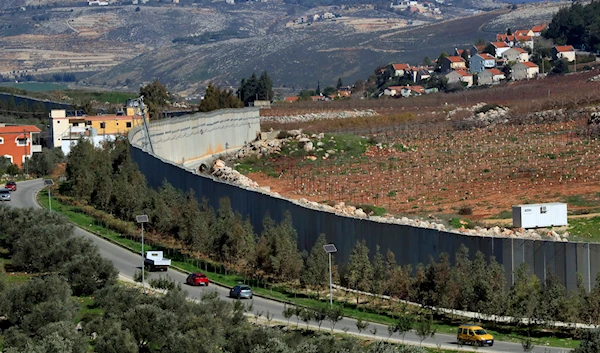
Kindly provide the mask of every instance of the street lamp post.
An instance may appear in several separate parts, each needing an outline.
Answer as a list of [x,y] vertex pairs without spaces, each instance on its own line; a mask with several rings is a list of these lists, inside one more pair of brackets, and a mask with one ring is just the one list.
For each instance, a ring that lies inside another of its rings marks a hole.
[[144,247],[144,223],[148,223],[149,219],[147,215],[137,215],[136,218],[137,223],[141,223],[141,250],[142,264],[141,268],[142,282],[142,287],[144,294],[145,292],[145,283],[144,274],[145,268]]
[[54,185],[54,183],[52,179],[45,179],[44,182],[44,184],[48,186],[48,193],[49,205],[49,209],[50,213],[52,211],[51,202],[51,190],[50,190],[52,185]]
[[323,246],[324,250],[328,253],[329,261],[329,275],[330,295],[330,307],[332,307],[332,253],[338,252],[337,251],[337,249],[334,244],[327,244]]

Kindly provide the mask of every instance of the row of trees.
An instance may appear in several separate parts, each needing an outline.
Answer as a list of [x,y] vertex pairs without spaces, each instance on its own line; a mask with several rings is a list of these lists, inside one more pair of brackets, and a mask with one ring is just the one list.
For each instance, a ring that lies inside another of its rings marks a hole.
[[570,7],[563,7],[554,15],[551,22],[543,35],[561,45],[567,44],[592,51],[600,51],[600,2],[596,1],[592,1],[591,3],[584,5],[578,2],[574,2]]
[[237,92],[238,98],[246,105],[257,100],[263,100],[272,101],[274,97],[273,86],[272,81],[265,70],[258,78],[254,72],[248,79],[243,78]]
[[[328,258],[322,247],[327,242],[325,234],[320,235],[310,252],[299,252],[297,236],[290,214],[279,224],[267,215],[264,220],[262,233],[256,234],[249,220],[233,210],[228,199],[222,199],[216,212],[209,206],[207,200],[198,201],[191,190],[185,194],[166,183],[156,191],[146,187],[144,179],[130,159],[126,141],[119,141],[102,149],[96,149],[88,142],[82,141],[72,149],[67,165],[68,185],[62,186],[62,191],[124,220],[133,222],[135,215],[144,213],[150,216],[148,227],[151,234],[178,244],[189,254],[223,264],[227,269],[244,275],[248,278],[300,284],[320,292],[329,286]],[[555,275],[549,272],[543,282],[531,274],[524,264],[514,272],[515,284],[508,287],[503,269],[492,256],[488,261],[480,252],[470,259],[466,246],[458,250],[452,262],[448,253],[416,267],[398,265],[391,250],[383,253],[377,247],[372,254],[364,242],[357,242],[346,265],[334,268],[334,275],[338,283],[355,289],[417,302],[425,307],[441,307],[549,321],[600,323],[600,279],[591,293],[586,293],[580,281],[577,291],[567,291]]]

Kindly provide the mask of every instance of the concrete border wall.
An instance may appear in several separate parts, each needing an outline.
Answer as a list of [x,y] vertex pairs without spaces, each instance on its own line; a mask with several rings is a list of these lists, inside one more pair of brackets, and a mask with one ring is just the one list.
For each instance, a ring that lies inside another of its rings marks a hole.
[[[419,263],[428,263],[431,256],[436,260],[441,252],[449,253],[452,262],[456,252],[463,243],[468,248],[472,259],[477,251],[481,251],[489,259],[492,255],[504,267],[508,285],[514,281],[513,271],[524,261],[540,280],[545,280],[547,271],[554,272],[568,289],[575,289],[577,284],[577,274],[581,273],[586,289],[590,290],[600,269],[600,244],[580,243],[508,238],[482,237],[389,223],[381,223],[361,218],[348,217],[308,208],[289,200],[273,196],[258,190],[244,189],[232,184],[203,175],[198,174],[171,161],[144,151],[139,144],[142,132],[138,127],[130,132],[132,157],[152,187],[159,187],[165,178],[174,186],[183,190],[193,189],[198,198],[207,198],[211,206],[217,210],[220,198],[229,197],[233,210],[249,218],[256,231],[261,233],[263,218],[268,214],[279,223],[287,212],[291,212],[294,227],[297,231],[299,249],[309,251],[320,233],[326,233],[328,241],[337,245],[336,263],[342,265],[346,263],[357,240],[365,240],[372,254],[378,244],[382,252],[393,251],[399,265],[411,264],[414,268]],[[168,140],[169,148],[176,148],[178,144]],[[223,135],[228,132],[224,127],[218,133]],[[235,113],[227,111],[227,115],[230,120]],[[239,128],[239,124],[233,123],[231,129]],[[191,144],[183,143],[179,146],[187,146]],[[248,118],[240,111],[241,117]],[[155,130],[152,123],[151,133]]]
[[[247,108],[245,109],[228,109],[215,112],[191,114],[183,117],[168,119],[150,123],[149,131],[154,153],[162,158],[178,163],[186,162],[235,148],[241,147],[247,142],[254,140],[260,132],[260,120],[258,108]],[[147,139],[144,133],[137,132],[129,135],[132,145],[144,147]]]

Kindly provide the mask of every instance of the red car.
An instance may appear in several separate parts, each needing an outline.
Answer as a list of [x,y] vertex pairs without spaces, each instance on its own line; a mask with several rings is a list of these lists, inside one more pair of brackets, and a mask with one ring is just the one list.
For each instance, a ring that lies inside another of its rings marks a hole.
[[204,286],[208,286],[209,284],[209,280],[206,275],[205,275],[201,273],[192,273],[187,277],[186,282],[189,285],[196,286],[200,286],[200,285]]
[[8,181],[5,186],[5,188],[14,192],[15,191],[17,191],[17,186],[16,182],[12,181]]

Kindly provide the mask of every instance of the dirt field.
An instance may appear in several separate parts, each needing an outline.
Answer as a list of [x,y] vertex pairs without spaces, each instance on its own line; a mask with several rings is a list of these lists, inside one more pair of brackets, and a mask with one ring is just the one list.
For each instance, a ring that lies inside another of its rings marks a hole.
[[[560,201],[569,203],[569,212],[594,212],[600,205],[600,140],[588,136],[587,114],[581,113],[580,108],[597,106],[600,101],[599,83],[587,81],[596,71],[483,90],[390,101],[387,108],[379,101],[377,109],[383,117],[399,110],[415,117],[405,124],[378,126],[374,117],[345,123],[341,121],[315,121],[292,125],[270,124],[277,129],[303,128],[311,132],[352,132],[373,138],[389,147],[381,149],[372,146],[359,158],[344,158],[341,154],[326,160],[319,159],[311,163],[287,157],[272,159],[273,168],[268,175],[253,173],[248,176],[260,184],[270,186],[271,190],[292,198],[306,198],[312,201],[332,203],[343,201],[352,205],[368,204],[383,207],[391,214],[456,214],[461,207],[471,207],[474,218],[505,217],[513,204]],[[445,110],[473,105],[457,103],[485,101],[509,106],[512,112],[510,124],[469,130],[456,129],[456,121],[447,121],[441,116]],[[525,118],[542,110],[559,113],[567,119],[561,120]],[[455,102],[449,109],[439,99]],[[284,113],[271,110],[266,114],[274,116]],[[312,110],[307,106],[303,112]]]

